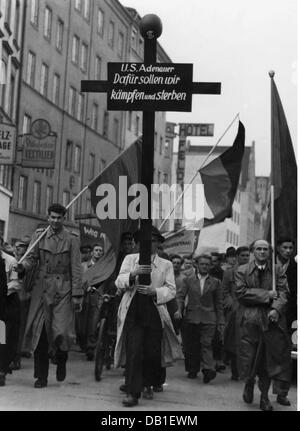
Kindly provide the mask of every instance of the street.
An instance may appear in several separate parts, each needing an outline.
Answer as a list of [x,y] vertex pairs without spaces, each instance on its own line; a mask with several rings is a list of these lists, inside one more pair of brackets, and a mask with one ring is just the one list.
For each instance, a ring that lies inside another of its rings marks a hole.
[[[218,373],[216,379],[208,384],[203,384],[201,374],[196,380],[191,380],[186,377],[183,361],[178,362],[175,366],[167,369],[167,380],[162,393],[155,393],[153,401],[141,399],[139,405],[133,409],[124,408],[122,404],[123,394],[119,391],[119,387],[124,381],[122,374],[122,369],[104,371],[103,380],[99,382],[95,382],[93,372],[94,362],[87,362],[84,354],[79,352],[76,347],[70,353],[67,365],[67,379],[62,383],[58,383],[55,378],[55,366],[51,364],[47,388],[41,389],[33,389],[33,359],[22,358],[22,368],[6,378],[6,386],[0,388],[0,411],[7,411],[133,411],[254,411],[259,411],[259,389],[255,387],[254,401],[252,405],[246,405],[242,400],[243,382],[234,382],[230,380],[230,373],[228,369],[222,374]],[[276,403],[276,396],[270,393],[270,399],[276,411],[297,411],[297,390],[294,383],[288,396],[291,402],[291,407],[284,407]]]

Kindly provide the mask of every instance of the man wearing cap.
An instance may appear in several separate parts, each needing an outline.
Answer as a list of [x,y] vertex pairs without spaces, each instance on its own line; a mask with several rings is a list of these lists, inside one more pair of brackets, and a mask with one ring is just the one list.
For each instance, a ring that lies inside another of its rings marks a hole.
[[259,379],[258,386],[261,392],[260,403],[260,409],[264,411],[272,411],[273,407],[268,397],[268,393],[272,377],[283,381],[288,378],[290,359],[289,338],[286,331],[285,310],[287,302],[288,288],[286,276],[281,268],[276,264],[275,271],[275,290],[272,289],[272,268],[269,260],[271,252],[269,243],[264,240],[257,240],[250,248],[255,258],[247,264],[240,266],[235,273],[236,297],[239,304],[237,311],[237,322],[239,329],[239,354],[240,376],[245,379],[245,385],[243,395],[244,402],[249,404],[253,402],[255,376],[258,375]]
[[[74,321],[74,311],[80,311],[83,292],[82,283],[82,273],[79,242],[76,236],[64,228],[63,224],[66,208],[59,204],[52,204],[48,209],[48,222],[50,226],[48,231],[32,249],[22,263],[17,266],[19,271],[29,270],[37,263],[36,275],[33,287],[30,308],[25,332],[24,343],[25,349],[34,353],[34,374],[36,379],[35,388],[47,387],[49,366],[49,356],[52,357],[53,362],[57,364],[56,375],[57,381],[64,381],[66,374],[66,363],[68,355],[68,351],[75,340]],[[33,236],[29,249],[41,234],[44,229],[38,229]]]
[[[126,365],[125,385],[127,396],[123,401],[123,406],[130,407],[137,405],[140,395],[144,388],[143,397],[147,399],[153,399],[153,387],[161,386],[161,367],[168,365],[175,359],[181,358],[181,349],[165,304],[176,296],[176,290],[172,263],[158,256],[157,251],[159,243],[163,242],[164,238],[155,227],[152,227],[152,236],[151,265],[139,265],[139,254],[126,255],[115,283],[118,289],[124,292],[118,311],[118,319],[117,340],[115,350],[115,367]],[[139,284],[138,276],[142,274],[151,274],[151,282],[149,286]]]

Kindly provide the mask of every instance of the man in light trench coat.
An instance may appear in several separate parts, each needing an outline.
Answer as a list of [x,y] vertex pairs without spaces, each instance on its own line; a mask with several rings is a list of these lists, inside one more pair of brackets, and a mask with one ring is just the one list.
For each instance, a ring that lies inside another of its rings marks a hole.
[[[28,270],[37,262],[36,276],[33,287],[31,301],[24,339],[24,350],[34,352],[34,366],[35,388],[47,387],[49,366],[49,356],[57,366],[56,373],[56,381],[63,381],[66,376],[66,363],[68,356],[68,351],[75,340],[75,333],[74,312],[81,309],[83,291],[82,284],[82,271],[80,259],[80,250],[78,238],[72,233],[66,230],[63,225],[66,208],[59,204],[52,204],[48,209],[48,220],[50,227],[48,231],[17,268],[19,272]],[[33,236],[29,248],[41,234],[42,229],[37,229]]]
[[[123,406],[130,407],[138,405],[138,400],[142,391],[144,399],[153,399],[153,389],[161,384],[162,367],[169,365],[175,360],[182,358],[182,351],[165,304],[176,296],[176,288],[172,263],[158,256],[157,251],[158,246],[164,239],[156,227],[152,227],[152,246],[151,265],[139,265],[139,254],[126,255],[115,283],[118,289],[124,292],[118,311],[117,339],[115,351],[115,367],[126,365],[125,384],[127,396],[123,401]],[[151,272],[151,285],[147,286],[139,284],[138,275]]]

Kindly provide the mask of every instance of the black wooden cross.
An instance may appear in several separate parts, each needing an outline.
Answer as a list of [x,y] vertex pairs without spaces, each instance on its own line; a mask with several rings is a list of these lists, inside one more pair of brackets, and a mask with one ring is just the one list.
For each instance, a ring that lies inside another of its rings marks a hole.
[[[152,226],[151,209],[151,186],[153,181],[154,155],[155,111],[191,111],[191,94],[221,94],[221,82],[192,82],[192,65],[157,63],[157,45],[156,41],[162,33],[162,22],[156,15],[150,14],[143,17],[140,24],[140,30],[144,40],[144,63],[134,63],[133,69],[138,66],[142,69],[153,66],[154,73],[147,76],[151,84],[144,85],[141,78],[142,74],[139,70],[130,70],[130,63],[108,63],[108,80],[95,80],[81,81],[81,92],[106,92],[108,96],[108,110],[111,103],[112,110],[120,110],[143,111],[143,129],[142,165],[141,183],[147,187],[148,193],[148,219],[141,219],[140,252],[140,265],[151,265],[151,230]],[[124,97],[128,95],[139,97],[139,99],[131,103],[113,100],[113,96],[120,95]],[[139,283],[147,285],[151,283],[150,275],[146,274],[139,277]],[[127,76],[126,80],[120,85],[115,85],[113,76]],[[165,65],[165,70],[172,70],[172,74],[167,75],[164,71],[160,73],[160,67],[163,71]],[[110,66],[115,74],[110,73]]]

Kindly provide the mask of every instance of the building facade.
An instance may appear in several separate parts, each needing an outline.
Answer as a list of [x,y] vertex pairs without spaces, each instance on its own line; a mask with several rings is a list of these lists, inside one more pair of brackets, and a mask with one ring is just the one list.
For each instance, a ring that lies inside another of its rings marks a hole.
[[[1,0],[0,3],[0,126],[2,131],[7,124],[14,135],[15,133],[15,127],[18,120],[18,111],[20,74],[22,41],[25,7],[25,2],[20,0]],[[10,202],[13,196],[12,189],[12,180],[14,168],[12,164],[1,164],[0,160],[0,235],[6,239],[8,235]],[[1,143],[4,142],[1,135]]]
[[[107,110],[106,94],[94,93],[80,93],[81,80],[107,80],[107,62],[142,61],[143,47],[138,30],[139,15],[131,9],[127,10],[118,0],[28,0],[24,28],[24,44],[22,52],[22,74],[18,112],[17,133],[19,137],[19,150],[16,156],[17,164],[13,173],[13,188],[8,237],[13,239],[34,231],[37,226],[45,223],[47,208],[51,201],[58,201],[66,205],[78,194],[80,190],[141,134],[142,120],[141,113]],[[23,136],[32,134],[32,126],[37,119],[46,120],[56,138],[56,153],[54,169],[26,168],[21,166]],[[92,217],[91,198],[87,190],[69,210],[67,224],[73,229],[77,228],[79,215],[84,222],[97,223]],[[165,137],[165,114],[159,114],[157,120],[157,132],[163,146]],[[160,46],[159,49],[161,61],[170,61]],[[156,166],[160,166],[161,160],[158,154],[155,162]],[[135,47],[132,39],[136,31]]]

